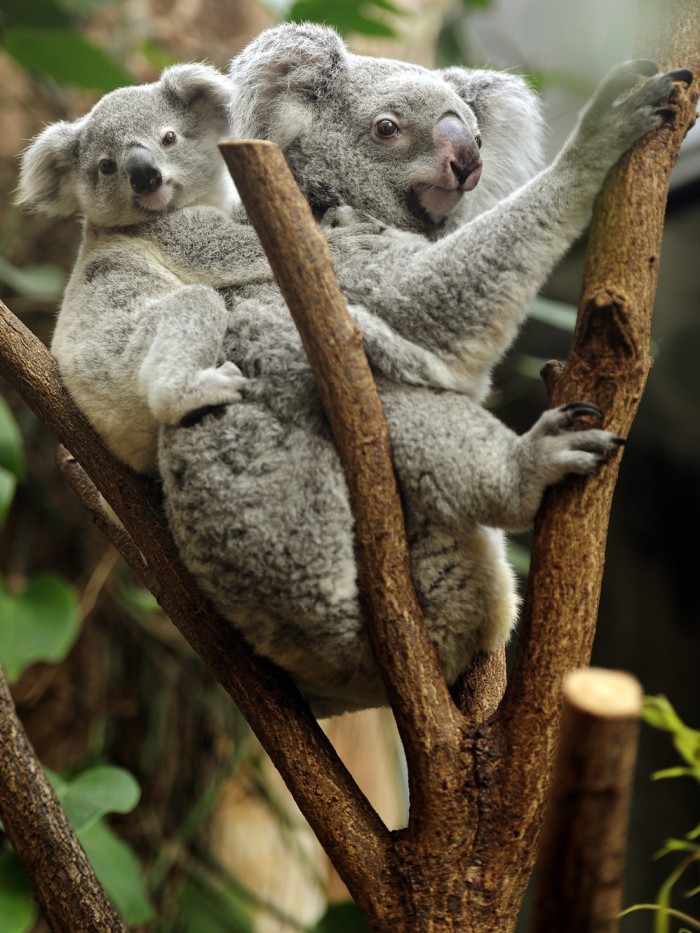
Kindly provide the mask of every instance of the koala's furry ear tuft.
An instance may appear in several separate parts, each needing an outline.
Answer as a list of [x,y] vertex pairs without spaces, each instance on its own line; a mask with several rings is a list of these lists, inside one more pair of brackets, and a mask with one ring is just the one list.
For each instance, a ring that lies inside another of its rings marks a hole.
[[22,155],[19,180],[15,198],[17,204],[54,216],[68,217],[79,212],[80,208],[74,184],[75,164],[78,152],[81,120],[73,123],[60,121],[49,126],[36,137]]
[[303,24],[286,23],[264,31],[233,59],[230,66],[232,84],[231,115],[235,135],[241,138],[268,138],[284,146],[303,131],[305,121],[312,119],[312,108],[330,94],[348,67],[349,53],[342,39],[332,28],[309,23]]
[[229,122],[228,117],[231,93],[230,81],[223,74],[213,67],[199,63],[173,65],[162,72],[160,83],[161,90],[170,105],[185,109],[190,112],[204,111],[206,115],[221,123],[222,132],[228,131]]

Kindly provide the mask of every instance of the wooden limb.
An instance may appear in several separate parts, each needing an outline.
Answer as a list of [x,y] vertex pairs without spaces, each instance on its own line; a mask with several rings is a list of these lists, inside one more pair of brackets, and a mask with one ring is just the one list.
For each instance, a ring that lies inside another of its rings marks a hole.
[[126,933],[126,928],[105,894],[51,787],[17,716],[4,673],[0,669],[0,815],[7,835],[33,887],[42,911],[54,933],[112,933]]
[[564,682],[564,701],[558,751],[551,795],[548,806],[538,867],[533,933],[616,933],[622,904],[622,888],[628,815],[642,704],[642,688],[628,673],[583,668],[569,674]]
[[157,595],[161,606],[237,704],[285,780],[314,831],[334,861],[355,898],[372,919],[374,906],[368,899],[387,872],[391,854],[389,833],[356,785],[289,679],[273,665],[255,656],[230,624],[215,613],[181,562],[160,507],[158,491],[153,482],[136,474],[113,457],[76,407],[60,380],[55,361],[43,344],[0,301],[0,372],[46,425],[75,456],[124,525],[131,540],[140,551],[159,584]]
[[437,788],[441,786],[444,757],[459,748],[462,724],[448,691],[425,626],[412,582],[402,512],[391,458],[388,433],[376,387],[362,345],[362,337],[352,321],[334,276],[328,247],[277,146],[266,141],[225,142],[219,145],[300,333],[321,394],[347,480],[355,520],[356,558],[360,590],[368,628],[409,762],[412,819],[429,820]]
[[[504,746],[504,826],[522,823],[531,828],[521,841],[524,863],[532,859],[547,788],[549,768],[556,739],[563,677],[569,670],[588,664],[597,616],[609,513],[618,467],[618,458],[590,479],[573,478],[548,492],[536,522],[532,564],[520,625],[517,655],[500,714]],[[650,364],[647,352],[669,176],[684,135],[694,116],[699,87],[697,78],[688,92],[678,92],[676,120],[639,143],[611,172],[594,211],[577,326],[570,355],[564,368],[550,367],[546,384],[552,407],[574,399],[586,399],[599,405],[605,413],[605,428],[626,437],[644,388]],[[700,0],[672,0],[655,8],[666,27],[657,34],[668,37],[666,48],[640,48],[642,56],[654,58],[662,69],[684,65],[700,75],[700,48],[695,34],[700,16]],[[503,847],[513,842],[504,832]],[[521,855],[512,851],[512,858],[520,863]]]

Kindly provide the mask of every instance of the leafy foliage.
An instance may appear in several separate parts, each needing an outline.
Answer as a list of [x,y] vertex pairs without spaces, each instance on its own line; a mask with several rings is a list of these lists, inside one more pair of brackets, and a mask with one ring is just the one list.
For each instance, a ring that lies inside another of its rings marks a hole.
[[[682,924],[695,930],[700,930],[700,921],[673,907],[671,902],[675,886],[690,866],[700,862],[700,823],[681,839],[669,838],[654,857],[660,858],[673,853],[680,853],[682,858],[660,888],[655,904],[634,905],[623,912],[622,917],[639,910],[650,910],[655,912],[654,933],[671,933],[671,919],[678,919]],[[671,734],[674,747],[684,764],[655,772],[652,776],[653,780],[683,777],[694,778],[700,785],[700,732],[685,725],[667,699],[662,696],[644,698],[643,719],[653,727]],[[700,894],[700,885],[685,893],[685,897],[689,898]]]
[[132,83],[132,78],[120,64],[103,50],[79,33],[80,17],[89,12],[92,7],[99,5],[99,0],[34,0],[30,3],[23,3],[18,0],[4,0],[0,21],[2,44],[6,52],[19,64],[31,72],[52,78],[60,83],[105,92]]
[[[110,812],[124,813],[133,809],[140,797],[139,787],[130,775],[121,769],[107,766],[97,766],[65,779],[51,772],[47,774],[73,828],[108,895],[129,925],[145,922],[153,916],[153,910],[142,878],[139,863],[127,845],[114,835],[103,819]],[[0,849],[0,915],[3,919],[3,933],[25,933],[33,926],[37,913],[33,891],[14,853],[6,846]]]
[[286,18],[294,22],[304,22],[311,21],[333,26],[343,35],[355,33],[381,38],[393,38],[396,34],[395,29],[389,24],[387,14],[394,16],[405,16],[405,11],[389,0],[344,0],[340,3],[335,0],[296,0],[288,11]]

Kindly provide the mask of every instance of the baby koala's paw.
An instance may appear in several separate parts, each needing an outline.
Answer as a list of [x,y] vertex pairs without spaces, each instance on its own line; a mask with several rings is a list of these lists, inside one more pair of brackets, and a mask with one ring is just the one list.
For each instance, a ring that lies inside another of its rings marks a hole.
[[241,392],[248,381],[237,366],[227,360],[221,366],[208,368],[196,371],[190,375],[169,374],[167,379],[151,379],[146,389],[146,393],[151,414],[159,424],[180,425],[192,424],[210,409],[241,401]]
[[192,425],[211,409],[242,401],[241,391],[248,381],[237,366],[228,360],[219,366],[198,371],[189,381],[187,390],[182,399],[181,412],[175,423],[185,426]]

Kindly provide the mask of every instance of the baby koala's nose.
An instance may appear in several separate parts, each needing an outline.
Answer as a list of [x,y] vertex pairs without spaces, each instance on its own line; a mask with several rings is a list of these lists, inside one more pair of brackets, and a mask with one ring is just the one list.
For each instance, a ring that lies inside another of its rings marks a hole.
[[155,161],[153,154],[147,149],[140,147],[134,147],[129,153],[125,161],[125,168],[133,191],[137,194],[146,194],[157,190],[161,185],[163,180],[161,171]]

